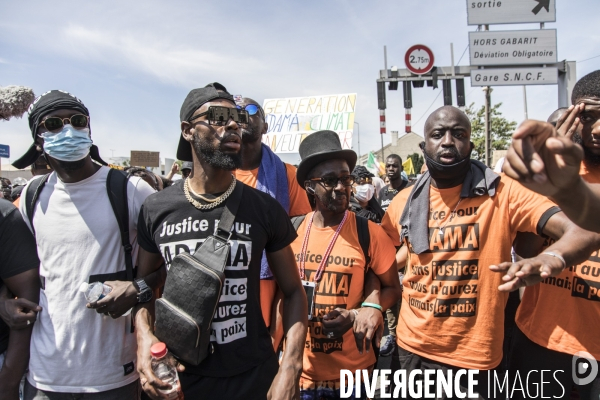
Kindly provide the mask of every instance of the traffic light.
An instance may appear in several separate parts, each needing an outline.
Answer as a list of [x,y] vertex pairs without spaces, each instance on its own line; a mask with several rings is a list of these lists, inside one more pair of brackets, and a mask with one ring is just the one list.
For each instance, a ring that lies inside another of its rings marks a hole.
[[412,108],[412,89],[411,85],[409,81],[403,81],[403,85],[404,105],[404,109],[408,109]]
[[458,107],[465,107],[466,104],[465,93],[464,79],[456,79],[456,89],[457,103]]
[[377,82],[377,89],[378,105],[378,109],[381,110],[385,110],[386,108],[386,101],[385,86],[385,82],[381,81],[382,82]]
[[452,80],[450,79],[446,79],[442,81],[443,87],[443,94],[444,104],[445,106],[450,105],[452,105]]

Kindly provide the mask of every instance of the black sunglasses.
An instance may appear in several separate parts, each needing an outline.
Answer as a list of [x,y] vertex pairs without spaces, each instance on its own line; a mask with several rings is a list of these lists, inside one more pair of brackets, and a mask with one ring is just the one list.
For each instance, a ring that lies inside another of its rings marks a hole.
[[75,129],[83,129],[88,127],[89,117],[85,115],[81,114],[77,114],[68,118],[56,117],[49,117],[42,121],[39,125],[44,127],[51,132],[60,130],[64,127],[65,123],[72,125]]
[[210,106],[208,110],[195,116],[189,120],[190,123],[200,117],[207,116],[207,121],[209,125],[218,126],[223,126],[227,125],[230,119],[240,125],[247,125],[249,120],[249,113],[245,110],[234,108],[215,106]]
[[253,104],[247,104],[249,105],[241,106],[236,106],[238,109],[247,111],[250,116],[252,116],[254,115],[260,110],[263,115],[264,115],[264,112],[263,112],[261,107],[257,105]]
[[332,177],[334,176],[329,177],[313,178],[308,180],[311,181],[318,182],[326,188],[332,188],[337,186],[338,182],[341,182],[343,186],[351,186],[355,181],[355,177],[351,175],[348,175],[340,177]]

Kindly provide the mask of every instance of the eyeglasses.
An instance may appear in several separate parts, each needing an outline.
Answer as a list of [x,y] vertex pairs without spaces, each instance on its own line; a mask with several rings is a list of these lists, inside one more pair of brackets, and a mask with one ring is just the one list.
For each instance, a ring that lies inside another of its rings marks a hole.
[[236,106],[238,109],[247,111],[250,116],[252,116],[254,115],[260,110],[263,115],[264,115],[264,112],[263,112],[261,107],[257,105],[253,104],[247,104],[249,105],[241,106]]
[[71,125],[76,129],[83,129],[87,127],[89,122],[89,117],[85,115],[81,114],[77,114],[68,118],[56,117],[48,117],[39,125],[45,127],[48,131],[53,132],[61,130],[64,126],[65,122]]
[[340,177],[329,177],[313,178],[308,180],[311,181],[318,182],[326,188],[332,188],[337,186],[338,182],[341,182],[343,186],[351,186],[355,181],[355,177],[351,175],[348,175]]
[[206,112],[196,115],[188,121],[191,122],[201,117],[208,116],[206,121],[209,125],[218,126],[226,126],[231,118],[232,120],[238,124],[244,126],[248,124],[249,116],[248,111],[235,108],[216,106],[210,106]]
[[360,185],[365,184],[371,184],[372,182],[372,178],[370,177],[366,177],[362,178],[359,178],[355,180],[356,183]]

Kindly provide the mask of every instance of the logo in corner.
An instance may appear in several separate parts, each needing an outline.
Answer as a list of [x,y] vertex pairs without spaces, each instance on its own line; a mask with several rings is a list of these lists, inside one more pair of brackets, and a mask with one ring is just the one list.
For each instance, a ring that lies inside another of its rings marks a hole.
[[598,364],[592,355],[584,351],[580,351],[575,353],[572,359],[572,377],[574,382],[578,385],[586,385],[590,383],[595,379],[598,374]]

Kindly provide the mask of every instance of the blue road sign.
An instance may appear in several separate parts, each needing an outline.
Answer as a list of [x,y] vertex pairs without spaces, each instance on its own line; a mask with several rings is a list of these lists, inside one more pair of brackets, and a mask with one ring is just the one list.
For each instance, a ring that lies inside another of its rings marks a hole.
[[10,158],[10,146],[8,145],[0,145],[0,158]]

